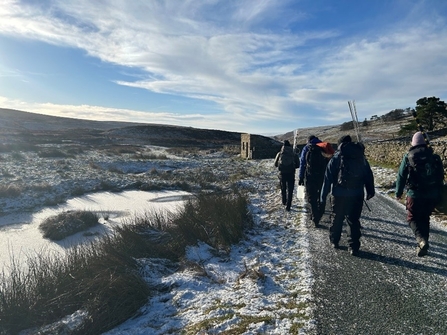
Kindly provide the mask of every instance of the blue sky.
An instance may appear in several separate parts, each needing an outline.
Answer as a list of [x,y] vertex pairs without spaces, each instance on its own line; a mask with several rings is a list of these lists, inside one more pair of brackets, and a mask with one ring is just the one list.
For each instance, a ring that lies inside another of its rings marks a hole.
[[359,121],[400,108],[414,107],[418,99],[427,96],[435,96],[447,101],[447,1],[439,0],[134,0],[0,0],[0,107],[52,115],[87,119],[166,124],[264,134],[281,134],[297,128],[337,124],[351,120],[347,100],[355,100]]

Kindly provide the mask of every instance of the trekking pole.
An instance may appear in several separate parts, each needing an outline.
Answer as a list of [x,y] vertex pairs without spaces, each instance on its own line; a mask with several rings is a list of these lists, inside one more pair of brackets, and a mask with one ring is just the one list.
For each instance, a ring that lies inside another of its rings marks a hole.
[[357,142],[361,142],[359,131],[359,127],[358,122],[357,113],[355,105],[355,101],[348,101],[348,106],[350,110],[354,130],[357,138]]
[[371,210],[365,199],[363,199],[364,201],[364,203],[369,211],[371,212]]
[[294,131],[294,135],[293,150],[294,154],[298,155],[299,153],[299,152],[297,148],[297,143],[298,129],[295,129]]
[[[361,137],[360,137],[358,121],[356,107],[355,108],[355,103],[354,99],[351,103],[351,101],[348,101],[348,106],[350,110],[351,115],[353,122],[353,124],[357,139],[357,142],[361,143]],[[363,199],[363,201],[368,210],[371,212],[371,210],[365,199]]]
[[425,141],[428,147],[429,145],[430,147],[430,143],[428,135],[424,130],[422,124],[421,124],[419,119],[415,110],[412,111],[412,116],[413,116],[417,124],[418,129],[422,134]]
[[355,119],[357,134],[358,142],[361,142],[361,137],[359,129],[359,125],[357,113],[355,102],[354,99],[352,103],[353,103]]
[[297,143],[297,129],[295,129],[294,132],[294,138],[293,147],[294,151],[295,151]]

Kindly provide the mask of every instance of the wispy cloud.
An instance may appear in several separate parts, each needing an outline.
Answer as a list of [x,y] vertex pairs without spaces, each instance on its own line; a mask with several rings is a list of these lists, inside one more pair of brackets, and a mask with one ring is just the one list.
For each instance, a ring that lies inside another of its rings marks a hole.
[[[134,81],[116,80],[117,85],[142,88],[154,92],[208,100],[222,107],[222,118],[235,120],[243,116],[252,121],[283,118],[314,119],[336,123],[349,115],[346,100],[357,99],[359,110],[364,117],[385,112],[395,108],[405,108],[422,96],[446,95],[445,76],[447,72],[447,31],[444,18],[426,11],[415,19],[411,10],[394,24],[378,28],[376,33],[357,34],[333,28],[295,29],[294,24],[309,17],[306,9],[293,1],[203,1],[86,1],[49,1],[42,3],[23,1],[3,0],[0,9],[0,34],[38,40],[48,43],[79,48],[105,62],[141,69],[147,76]],[[409,2],[419,7],[420,2]],[[273,26],[274,20],[282,22]]]

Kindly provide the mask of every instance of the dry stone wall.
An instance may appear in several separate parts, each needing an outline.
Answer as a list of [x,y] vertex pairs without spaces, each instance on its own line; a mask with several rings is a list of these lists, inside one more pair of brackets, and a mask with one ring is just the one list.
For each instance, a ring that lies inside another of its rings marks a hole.
[[[409,151],[407,150],[411,147],[410,142],[406,141],[388,141],[384,142],[372,142],[365,144],[365,153],[369,161],[372,163],[376,162],[382,164],[388,165],[392,167],[398,168],[402,159],[403,155]],[[436,140],[431,142],[433,148],[435,153],[439,154],[443,161],[444,169],[447,173],[447,141],[443,140]]]

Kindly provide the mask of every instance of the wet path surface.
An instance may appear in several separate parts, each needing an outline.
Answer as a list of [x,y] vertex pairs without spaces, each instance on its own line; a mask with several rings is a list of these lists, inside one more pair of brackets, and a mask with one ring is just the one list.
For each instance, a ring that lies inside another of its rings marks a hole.
[[358,257],[351,256],[347,251],[346,232],[344,228],[339,249],[331,248],[328,235],[329,219],[329,211],[324,215],[320,228],[309,228],[310,234],[309,242],[312,261],[311,265],[314,276],[313,297],[315,304],[315,317],[318,334],[447,334],[447,230],[438,224],[432,222],[429,255],[421,258],[416,256],[416,243],[412,232],[405,220],[405,210],[402,205],[384,196],[378,194],[368,202],[371,212],[364,206],[361,220],[362,228],[361,249]]

